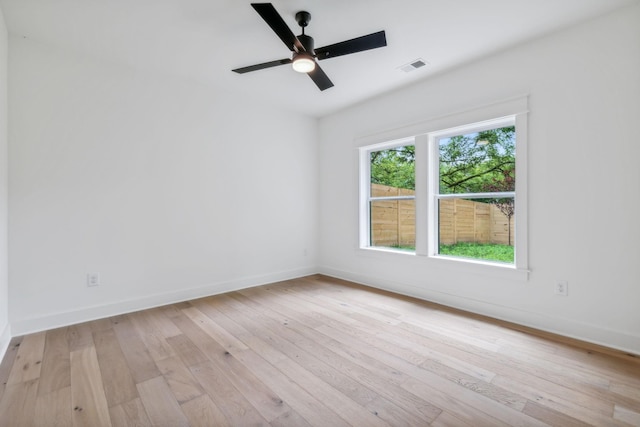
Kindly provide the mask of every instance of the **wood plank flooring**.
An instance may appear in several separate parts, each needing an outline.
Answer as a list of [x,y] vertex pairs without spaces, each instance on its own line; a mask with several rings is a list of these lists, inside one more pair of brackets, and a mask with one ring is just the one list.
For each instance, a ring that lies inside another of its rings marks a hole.
[[0,366],[0,426],[17,426],[385,426],[640,426],[640,359],[628,355],[438,306],[321,276],[309,277],[191,301],[15,338]]

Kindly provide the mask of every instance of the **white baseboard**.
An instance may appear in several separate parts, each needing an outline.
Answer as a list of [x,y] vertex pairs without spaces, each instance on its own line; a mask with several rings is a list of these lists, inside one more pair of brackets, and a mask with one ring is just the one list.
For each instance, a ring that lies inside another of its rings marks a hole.
[[17,336],[113,316],[179,302],[262,285],[306,276],[317,273],[317,269],[313,267],[285,271],[256,276],[246,277],[231,281],[211,284],[172,292],[156,294],[139,298],[83,308],[76,310],[63,312],[25,319],[15,321],[11,323],[11,331]]
[[317,268],[305,268],[243,278],[233,281],[223,282],[172,292],[152,295],[141,298],[95,306],[16,321],[6,326],[0,337],[0,354],[4,356],[12,335],[17,336],[136,311],[169,304],[267,284],[306,276],[318,273],[405,295],[533,328],[634,354],[640,356],[640,336],[625,333],[582,322],[550,315],[520,310],[454,295],[425,289],[401,283],[383,280],[379,278],[325,267]]
[[3,360],[10,343],[11,337],[12,339],[10,325],[7,323],[2,331],[1,330],[0,337],[0,361],[2,361]]
[[593,324],[541,313],[531,312],[485,302],[450,294],[440,292],[351,272],[324,267],[320,267],[318,272],[325,275],[396,293],[405,295],[459,309],[555,334],[603,346],[636,355],[640,355],[640,336],[605,328],[599,325]]

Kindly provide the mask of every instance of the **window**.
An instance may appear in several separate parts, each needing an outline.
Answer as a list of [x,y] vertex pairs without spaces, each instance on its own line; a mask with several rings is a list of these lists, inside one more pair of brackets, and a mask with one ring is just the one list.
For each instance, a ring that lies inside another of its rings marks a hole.
[[411,251],[415,251],[415,145],[400,145],[396,143],[389,147],[371,149],[365,153],[368,159],[367,168],[368,182],[367,189],[368,219],[366,241],[368,247],[388,248]]
[[448,116],[430,122],[395,130],[392,134],[406,132],[415,136],[373,144],[362,143],[360,150],[360,248],[389,251],[427,258],[437,263],[462,261],[471,268],[506,267],[527,274],[526,142],[527,130],[526,115],[527,97],[507,101],[469,112]]
[[430,190],[429,198],[434,216],[430,244],[430,254],[494,262],[514,264],[516,172],[516,139],[515,118],[503,119],[451,129],[444,132],[435,132],[429,135],[430,179],[433,184]]

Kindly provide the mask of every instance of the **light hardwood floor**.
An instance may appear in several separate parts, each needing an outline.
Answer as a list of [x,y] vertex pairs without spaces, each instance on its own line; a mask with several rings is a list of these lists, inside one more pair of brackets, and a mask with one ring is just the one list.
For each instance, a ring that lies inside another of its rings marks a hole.
[[640,426],[640,360],[631,356],[535,331],[321,276],[313,276],[47,331],[14,339],[0,367],[0,426],[254,426],[458,426]]

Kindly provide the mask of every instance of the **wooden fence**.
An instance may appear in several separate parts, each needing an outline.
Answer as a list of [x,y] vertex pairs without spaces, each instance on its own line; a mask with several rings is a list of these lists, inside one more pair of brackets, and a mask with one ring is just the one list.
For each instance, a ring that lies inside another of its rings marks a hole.
[[[393,200],[391,201],[376,201],[372,203],[371,210],[371,224],[372,246],[415,246],[415,200]],[[371,193],[372,197],[413,196],[415,191],[411,190],[398,188],[375,184],[372,184]]]
[[[493,204],[460,199],[447,199],[440,201],[439,215],[440,237],[440,243],[448,245],[460,242],[489,243],[513,245],[514,225],[513,217],[510,225],[507,217]],[[372,246],[415,246],[415,200],[394,200],[392,201],[376,201],[371,204],[371,228]],[[414,190],[402,189],[372,183],[371,193],[372,197],[385,197],[414,195]],[[511,229],[511,242],[509,242],[509,225]]]

